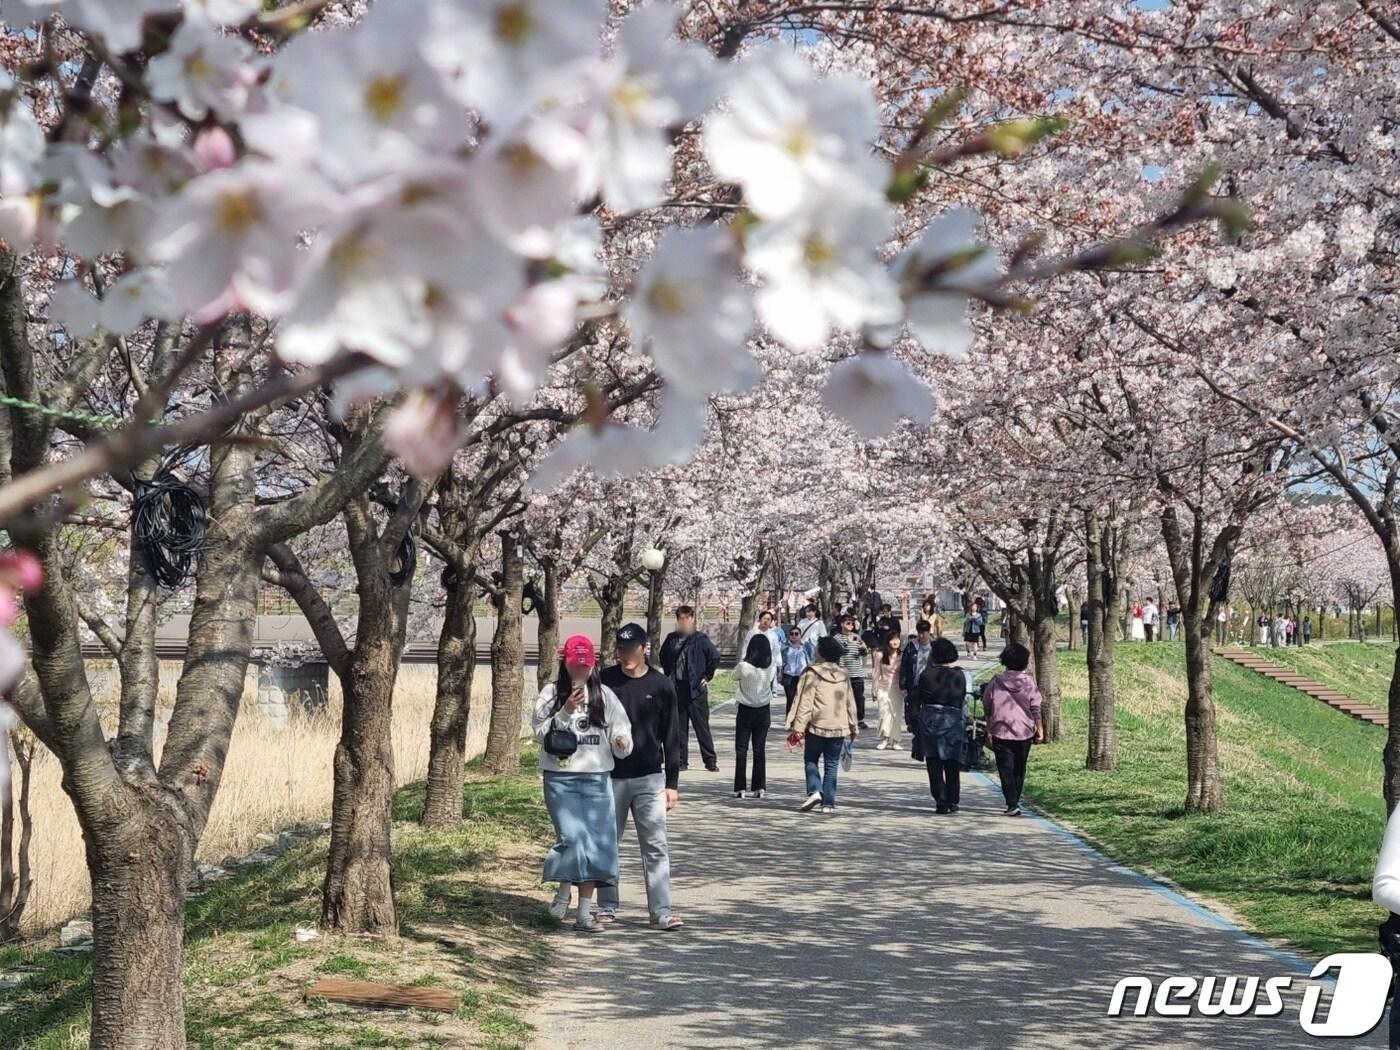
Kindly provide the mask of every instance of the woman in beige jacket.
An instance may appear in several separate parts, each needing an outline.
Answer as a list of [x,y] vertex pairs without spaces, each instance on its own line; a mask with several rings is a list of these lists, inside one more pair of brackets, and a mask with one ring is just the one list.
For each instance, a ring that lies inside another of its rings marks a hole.
[[840,641],[831,637],[823,637],[817,643],[817,660],[802,675],[798,685],[796,701],[787,719],[790,747],[805,739],[804,751],[807,797],[798,808],[809,811],[820,805],[823,813],[834,814],[839,763],[844,743],[856,740],[858,729],[855,700],[849,677],[839,664],[843,651]]

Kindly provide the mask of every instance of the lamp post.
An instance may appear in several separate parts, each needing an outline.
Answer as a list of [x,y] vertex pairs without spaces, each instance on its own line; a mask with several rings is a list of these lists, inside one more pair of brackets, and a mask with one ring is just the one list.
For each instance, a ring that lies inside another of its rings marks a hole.
[[666,552],[662,549],[651,547],[640,553],[640,563],[648,574],[648,591],[647,628],[650,660],[655,665],[659,665],[660,657],[661,608],[662,596],[661,575],[666,565]]

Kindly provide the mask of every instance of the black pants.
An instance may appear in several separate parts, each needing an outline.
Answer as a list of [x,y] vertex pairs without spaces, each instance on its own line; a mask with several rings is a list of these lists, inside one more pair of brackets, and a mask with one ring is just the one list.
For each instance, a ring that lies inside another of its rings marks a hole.
[[1032,740],[1003,740],[997,739],[992,742],[1003,793],[1008,809],[1018,807],[1022,795],[1028,758],[1032,745]]
[[1155,625],[1153,624],[1144,624],[1145,640],[1149,642],[1154,641]]
[[[752,790],[757,791],[766,789],[766,739],[771,723],[771,710],[769,706],[754,707],[739,704],[737,708],[736,724],[734,791]],[[753,772],[751,784],[746,788],[747,756],[751,742],[753,751]]]
[[697,696],[691,696],[688,691],[678,691],[679,711],[684,729],[684,744],[682,768],[688,767],[690,751],[690,734],[693,729],[703,762],[707,768],[717,765],[717,755],[710,726],[708,697],[707,692],[702,690]]
[[782,683],[786,698],[786,708],[785,713],[790,713],[795,700],[796,692],[800,676],[783,674],[782,679]]
[[932,754],[926,756],[926,761],[931,793],[939,811],[946,811],[949,807],[960,805],[960,777],[961,767],[959,761],[955,759],[945,761]]
[[863,722],[865,718],[865,678],[853,675],[850,679],[855,702],[858,722]]

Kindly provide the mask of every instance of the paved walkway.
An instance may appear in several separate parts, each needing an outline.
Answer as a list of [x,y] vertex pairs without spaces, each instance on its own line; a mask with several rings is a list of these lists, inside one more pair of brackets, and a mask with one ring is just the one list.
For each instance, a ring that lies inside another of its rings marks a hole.
[[902,753],[858,748],[854,770],[841,776],[838,815],[802,814],[794,809],[804,793],[800,755],[786,752],[780,732],[769,734],[769,800],[732,801],[732,706],[713,712],[722,773],[687,773],[671,827],[674,893],[688,927],[669,935],[648,928],[633,833],[622,842],[625,911],[617,926],[595,936],[561,932],[542,1002],[533,1019],[545,1050],[712,1050],[716,1048],[1086,1048],[1260,1048],[1384,1045],[1383,1026],[1363,1040],[1318,1040],[1304,1034],[1296,1021],[1306,974],[1297,975],[1284,1014],[1270,1018],[1107,1018],[1110,990],[1124,976],[1290,975],[1299,962],[1242,936],[1216,918],[1089,853],[1047,821],[1003,818],[1001,794],[985,777],[964,776],[962,813],[935,818],[923,769]]

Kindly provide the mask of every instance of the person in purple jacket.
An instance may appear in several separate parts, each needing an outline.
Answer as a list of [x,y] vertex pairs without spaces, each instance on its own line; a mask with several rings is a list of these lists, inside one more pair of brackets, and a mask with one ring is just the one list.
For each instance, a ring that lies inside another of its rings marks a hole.
[[1021,817],[1020,801],[1024,784],[1028,756],[1033,742],[1045,739],[1041,717],[1042,697],[1033,677],[1026,672],[1031,655],[1025,646],[1012,642],[1003,649],[999,660],[1007,669],[988,682],[982,694],[987,723],[987,733],[996,759],[1002,790],[1007,806],[1005,816]]

